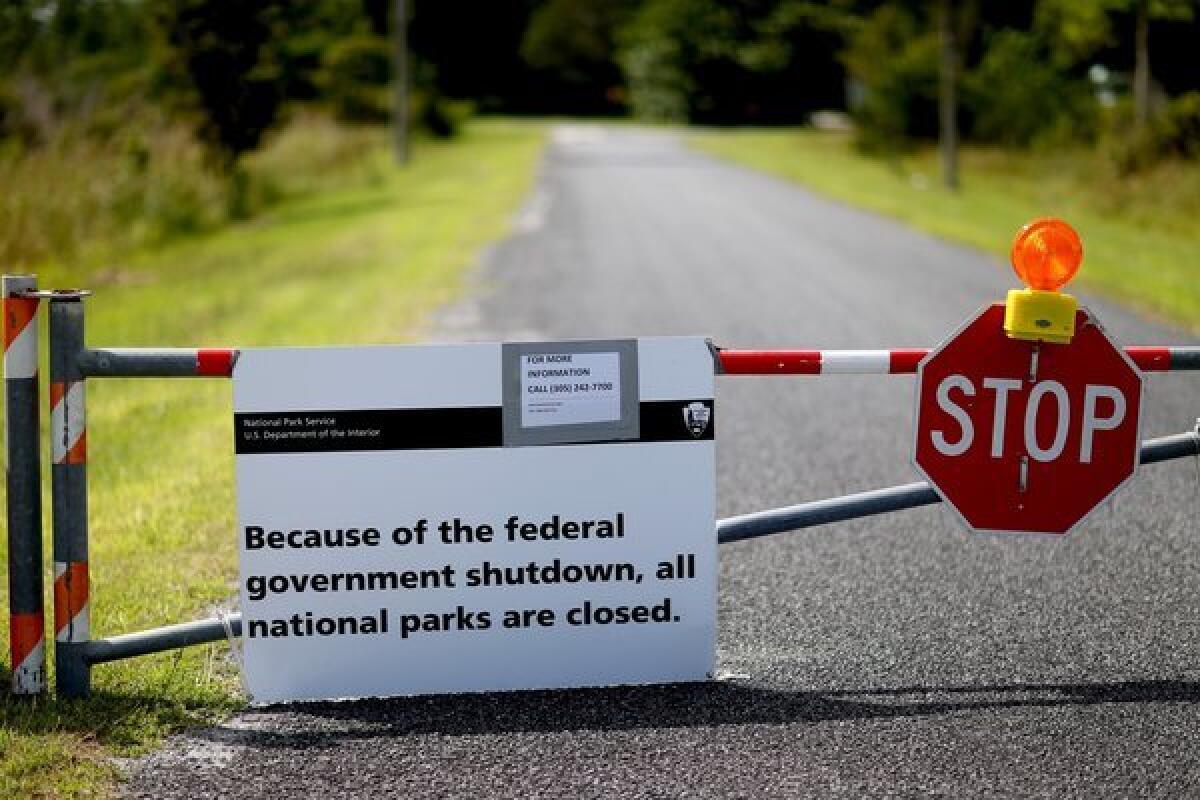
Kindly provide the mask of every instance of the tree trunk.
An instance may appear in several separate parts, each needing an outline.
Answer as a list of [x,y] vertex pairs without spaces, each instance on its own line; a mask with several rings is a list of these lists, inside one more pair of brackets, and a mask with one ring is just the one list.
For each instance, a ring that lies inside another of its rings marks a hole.
[[957,84],[958,78],[958,57],[955,27],[953,23],[953,0],[938,0],[937,19],[940,46],[939,93],[939,120],[940,124],[939,143],[941,159],[943,185],[951,190],[959,187],[958,168]]
[[393,134],[395,157],[398,164],[407,164],[409,160],[409,63],[407,39],[408,29],[408,13],[406,0],[395,0],[394,13],[394,81]]
[[1135,116],[1135,122],[1138,128],[1145,127],[1150,115],[1150,71],[1148,41],[1149,15],[1149,0],[1138,0],[1136,7],[1135,48],[1135,65],[1133,81],[1133,89]]

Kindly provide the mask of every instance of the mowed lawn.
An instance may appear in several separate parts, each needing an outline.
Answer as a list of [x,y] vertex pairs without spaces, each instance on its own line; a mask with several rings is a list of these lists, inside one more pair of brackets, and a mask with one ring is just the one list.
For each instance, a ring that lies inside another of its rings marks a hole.
[[[87,341],[94,346],[246,346],[405,342],[418,335],[428,312],[459,293],[464,273],[486,244],[502,236],[534,176],[544,133],[539,126],[497,121],[473,123],[454,142],[419,142],[411,166],[401,171],[391,165],[385,132],[359,133],[363,149],[348,176],[282,203],[253,220],[162,246],[78,267],[50,264],[38,270],[42,287],[84,286],[95,292],[87,302]],[[229,603],[236,591],[231,390],[228,380],[110,380],[90,380],[88,390],[92,632],[99,637],[194,619]],[[241,704],[237,678],[224,643],[96,667],[93,698],[82,701],[0,699],[0,797],[104,796],[119,776],[111,756],[134,754],[180,726],[214,718]],[[9,685],[7,625],[0,634],[4,655],[0,680]],[[275,164],[303,179],[307,164]],[[0,586],[0,605],[7,609],[7,582]],[[304,153],[303,142],[276,159]],[[46,519],[46,560],[50,559],[49,523]]]
[[937,153],[929,148],[891,159],[864,156],[853,148],[849,134],[802,129],[707,131],[691,136],[690,143],[705,152],[794,181],[847,203],[894,217],[924,231],[987,251],[1006,261],[1015,230],[1035,217],[1050,215],[1066,218],[1081,234],[1086,252],[1079,283],[1144,311],[1200,330],[1200,164],[1166,163],[1150,171],[1132,176],[1118,176],[1100,151],[1072,150],[1027,153],[968,147],[961,154],[962,189],[954,193],[940,187]]

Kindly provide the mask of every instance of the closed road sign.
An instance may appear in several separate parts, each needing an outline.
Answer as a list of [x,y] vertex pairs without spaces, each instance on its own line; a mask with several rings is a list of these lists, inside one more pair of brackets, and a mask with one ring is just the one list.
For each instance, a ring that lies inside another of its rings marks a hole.
[[698,337],[397,347],[252,349],[242,351],[234,375],[244,669],[247,690],[257,702],[288,700],[685,681],[711,678],[715,658],[716,590],[713,369],[709,345]]

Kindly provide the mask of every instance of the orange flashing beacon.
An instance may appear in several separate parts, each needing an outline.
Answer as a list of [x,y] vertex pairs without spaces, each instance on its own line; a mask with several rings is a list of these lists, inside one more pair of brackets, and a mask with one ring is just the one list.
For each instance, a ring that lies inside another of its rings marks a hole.
[[1047,217],[1034,220],[1020,229],[1014,239],[1011,251],[1011,261],[1016,274],[1028,288],[1011,290],[1007,293],[1004,329],[1010,338],[1068,344],[1074,333],[1077,302],[1074,297],[1059,291],[1079,270],[1083,256],[1082,242],[1074,229],[1061,219]]

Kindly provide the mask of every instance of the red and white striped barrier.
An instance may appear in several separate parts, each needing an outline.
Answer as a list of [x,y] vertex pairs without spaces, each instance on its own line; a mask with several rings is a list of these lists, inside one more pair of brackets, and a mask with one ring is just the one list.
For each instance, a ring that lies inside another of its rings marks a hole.
[[38,341],[36,320],[40,303],[38,297],[4,297],[3,302],[4,362],[4,379],[28,379],[36,376],[38,367]]
[[54,598],[56,642],[63,643],[77,643],[89,641],[90,636],[88,566],[87,562],[55,562]]
[[[717,352],[720,375],[810,375],[833,374],[914,374],[920,362],[930,351],[925,349],[857,350],[739,350],[718,348]],[[1200,368],[1200,348],[1137,346],[1124,349],[1138,367],[1144,371],[1166,371]]]
[[895,374],[915,372],[916,365],[929,351],[913,349],[883,350],[736,350],[718,349],[720,374],[739,375],[771,375],[866,374]]
[[45,689],[45,667],[44,614],[42,597],[40,471],[37,431],[39,382],[38,377],[38,325],[39,299],[29,294],[36,291],[36,280],[31,276],[4,276],[2,305],[4,350],[3,357],[6,411],[7,465],[7,515],[9,550],[9,626],[13,692],[20,695],[37,694]]
[[10,649],[13,662],[13,675],[12,686],[14,694],[37,694],[43,691],[45,686],[45,665],[44,616],[42,611],[34,613],[10,612]]
[[[931,350],[923,348],[853,350],[746,350],[717,348],[718,374],[733,375],[903,374],[914,374],[919,363]],[[81,358],[82,369],[88,377],[122,376],[127,377],[231,377],[239,350],[233,348],[175,349],[116,348],[84,351]],[[1143,371],[1168,371],[1184,369],[1200,369],[1200,347],[1179,347],[1136,346],[1125,348],[1126,352]]]
[[52,437],[52,464],[86,464],[86,457],[85,380],[70,382],[53,382],[50,386],[51,425]]
[[[50,384],[52,463],[57,466],[82,466],[87,464],[86,397],[86,381],[81,379],[72,381],[55,381]],[[54,562],[54,584],[53,588],[56,643],[73,643],[86,642],[90,639],[88,568],[87,560],[59,561]]]

